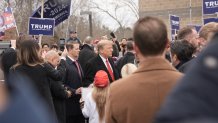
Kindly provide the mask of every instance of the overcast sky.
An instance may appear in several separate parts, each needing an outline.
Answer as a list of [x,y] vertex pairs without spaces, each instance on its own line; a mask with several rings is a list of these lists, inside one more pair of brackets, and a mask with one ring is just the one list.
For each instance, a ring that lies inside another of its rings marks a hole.
[[[117,11],[117,16],[118,18],[122,23],[126,27],[132,27],[134,23],[135,23],[137,19],[134,14],[132,10],[127,6],[122,4],[121,1],[121,0],[86,0],[90,2],[88,5],[91,5],[92,2],[96,3],[102,8],[107,11],[114,16],[115,14],[115,7],[117,4],[122,6]],[[119,24],[112,18],[107,14],[98,10],[99,9],[91,9],[92,13],[93,11],[94,19],[98,19],[101,23],[103,25],[107,27],[113,31],[115,31],[118,27],[119,29]],[[138,0],[131,0],[129,1],[133,1],[136,5],[138,9]],[[80,11],[79,10],[77,14],[79,14]],[[126,0],[123,0],[124,1]]]
[[[127,6],[123,6],[122,4],[122,7],[118,9],[117,14],[118,18],[122,23],[126,27],[132,27],[134,23],[135,23],[137,19],[134,14],[132,10]],[[97,19],[101,24],[107,27],[113,31],[115,31],[118,27],[119,29],[119,24],[112,18],[107,14],[103,12],[101,12],[95,9],[91,9],[91,10],[93,13],[94,18],[92,19]],[[100,7],[105,9],[106,10],[114,16],[115,14],[115,8],[114,10],[116,4],[121,4],[121,1],[134,1],[134,2],[137,6],[138,9],[138,0],[86,0],[92,3],[93,2],[97,3]],[[4,4],[1,4],[5,1],[4,0],[0,0],[0,8],[4,8]],[[80,8],[78,8],[76,13],[79,17],[80,15]],[[79,3],[80,0],[72,0],[72,3]],[[12,2],[14,2],[14,0],[9,0]],[[76,8],[75,6],[71,8]],[[87,19],[87,16],[83,16],[86,17]],[[87,4],[90,5],[90,4],[91,3]],[[76,6],[78,5],[76,4],[75,4]],[[46,1],[48,0],[43,0]],[[35,1],[37,0],[33,0]],[[115,5],[114,3],[115,1]],[[36,8],[38,8],[37,6]]]
[[[137,18],[135,17],[133,12],[131,11],[129,7],[125,5],[125,6],[122,7],[117,10],[117,16],[120,21],[127,27],[132,27],[135,22],[136,22]],[[98,12],[99,19],[102,23],[104,25],[108,27],[113,30],[117,29],[118,27],[119,29],[119,24],[112,18],[107,14],[106,14],[103,12]],[[115,6],[112,2],[115,0],[92,0],[94,1],[107,10],[113,15],[115,15]],[[135,3],[138,4],[137,1],[139,0],[134,0]],[[118,5],[120,0],[116,0],[117,2]]]

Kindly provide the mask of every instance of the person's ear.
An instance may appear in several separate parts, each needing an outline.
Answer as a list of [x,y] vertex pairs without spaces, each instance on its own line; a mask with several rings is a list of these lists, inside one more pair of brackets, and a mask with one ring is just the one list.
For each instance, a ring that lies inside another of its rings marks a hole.
[[140,49],[139,51],[138,45],[137,47],[135,44],[134,42],[133,46],[135,53],[138,54],[140,53]]
[[170,42],[168,38],[165,40],[167,40],[166,47],[166,49],[169,49],[170,47]]

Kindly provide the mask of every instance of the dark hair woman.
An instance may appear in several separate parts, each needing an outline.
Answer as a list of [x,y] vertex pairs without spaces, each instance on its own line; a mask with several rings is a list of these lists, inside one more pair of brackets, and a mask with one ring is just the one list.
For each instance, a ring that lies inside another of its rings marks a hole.
[[9,71],[12,72],[16,72],[28,77],[32,82],[33,86],[34,86],[41,96],[45,101],[53,112],[54,114],[54,108],[51,94],[50,89],[50,84],[48,78],[52,78],[53,80],[60,81],[62,78],[61,73],[53,68],[47,64],[46,65],[41,57],[40,48],[40,47],[37,42],[29,40],[25,41],[23,41],[20,45],[20,47],[17,53],[17,64],[13,66],[13,68]]

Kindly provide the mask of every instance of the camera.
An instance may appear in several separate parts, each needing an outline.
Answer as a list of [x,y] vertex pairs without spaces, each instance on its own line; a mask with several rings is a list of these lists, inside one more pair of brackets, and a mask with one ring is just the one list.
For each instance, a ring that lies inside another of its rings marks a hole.
[[64,38],[60,38],[59,43],[59,47],[60,51],[64,51],[65,47],[65,39]]

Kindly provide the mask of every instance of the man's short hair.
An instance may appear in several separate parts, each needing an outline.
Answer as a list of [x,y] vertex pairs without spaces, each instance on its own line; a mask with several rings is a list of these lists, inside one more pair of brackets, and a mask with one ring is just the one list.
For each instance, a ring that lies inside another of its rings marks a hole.
[[167,28],[163,21],[157,18],[153,17],[144,17],[146,18],[142,18],[137,21],[134,28],[134,34],[133,32],[135,44],[139,49],[143,56],[153,56],[162,54],[164,51],[168,42]]
[[131,51],[134,50],[134,45],[133,47],[134,43],[133,41],[127,41],[126,47],[127,49],[127,51]]
[[177,40],[186,39],[188,35],[192,34],[193,30],[195,30],[195,27],[189,26],[188,26],[181,28],[178,32],[177,36]]
[[42,43],[42,48],[47,45],[49,49],[49,44],[48,43],[44,43],[43,45]]
[[178,60],[183,61],[187,61],[191,59],[193,55],[194,51],[195,53],[196,48],[190,43],[186,40],[184,39],[180,40],[177,40],[171,44],[171,47],[170,45],[172,55],[176,54],[175,55],[177,56]]
[[209,23],[208,23],[201,28],[199,32],[199,37],[204,38],[206,41],[208,39],[209,33],[214,33],[214,35],[217,31],[218,33],[218,24],[215,22],[211,22]]
[[88,36],[84,39],[84,43],[87,44],[91,44],[92,40],[93,40],[92,37]]
[[74,48],[74,44],[80,44],[78,42],[72,41],[74,42],[71,41],[67,43],[66,46],[67,51],[69,51],[69,50]]
[[51,49],[56,48],[54,49],[58,49],[58,45],[56,44],[52,44],[51,47]]

